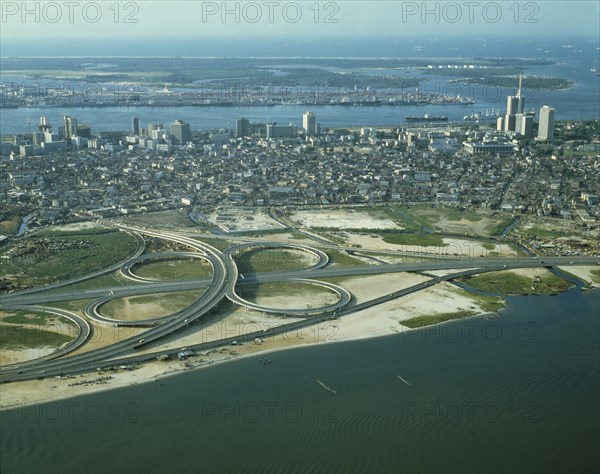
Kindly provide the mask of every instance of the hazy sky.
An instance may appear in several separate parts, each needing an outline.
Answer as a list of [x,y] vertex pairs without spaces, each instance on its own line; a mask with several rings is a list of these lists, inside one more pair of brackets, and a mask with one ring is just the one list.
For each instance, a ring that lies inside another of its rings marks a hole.
[[224,36],[275,35],[281,37],[311,35],[406,35],[426,37],[449,34],[476,35],[505,34],[509,35],[570,34],[600,35],[600,4],[597,0],[575,1],[540,0],[536,1],[409,1],[349,0],[327,1],[292,1],[276,0],[231,2],[188,0],[84,1],[80,0],[34,1],[27,2],[2,0],[1,39],[13,41],[61,38],[152,37],[184,36],[217,38]]

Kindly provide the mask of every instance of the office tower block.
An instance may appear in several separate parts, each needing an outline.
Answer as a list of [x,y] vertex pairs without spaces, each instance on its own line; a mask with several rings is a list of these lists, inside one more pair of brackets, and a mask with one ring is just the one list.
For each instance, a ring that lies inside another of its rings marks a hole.
[[77,120],[69,116],[64,116],[64,134],[66,141],[70,141],[72,137],[76,137],[77,135]]
[[306,136],[313,136],[318,134],[318,130],[316,118],[313,112],[308,111],[303,114],[303,128],[305,132]]
[[140,135],[140,121],[138,117],[133,117],[132,120],[132,129],[133,135],[138,136]]
[[554,136],[554,117],[555,109],[549,106],[545,105],[540,108],[540,116],[538,129],[538,133],[537,137],[541,140],[552,140]]
[[177,120],[171,124],[171,135],[173,143],[181,145],[184,145],[191,141],[191,137],[190,124],[182,120]]
[[249,135],[250,129],[250,123],[248,119],[244,118],[238,118],[236,121],[236,127],[235,136],[239,138],[244,137]]

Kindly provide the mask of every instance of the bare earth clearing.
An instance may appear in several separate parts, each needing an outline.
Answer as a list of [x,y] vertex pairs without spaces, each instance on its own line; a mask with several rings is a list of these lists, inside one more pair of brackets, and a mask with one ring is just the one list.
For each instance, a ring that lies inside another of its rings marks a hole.
[[292,213],[290,218],[304,227],[320,227],[346,229],[403,229],[391,220],[372,215],[367,211],[347,209],[341,209],[339,210],[321,210],[299,211]]

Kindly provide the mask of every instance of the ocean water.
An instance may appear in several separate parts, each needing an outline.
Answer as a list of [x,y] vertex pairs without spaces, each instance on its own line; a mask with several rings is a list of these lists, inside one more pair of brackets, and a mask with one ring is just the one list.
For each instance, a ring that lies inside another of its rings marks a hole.
[[270,353],[271,364],[261,364],[257,356],[189,372],[143,385],[3,412],[0,430],[0,470],[4,473],[69,472],[299,472],[390,472],[597,472],[600,468],[600,291],[574,288],[558,296],[511,297],[500,319],[472,318],[407,333],[361,341],[343,342]]

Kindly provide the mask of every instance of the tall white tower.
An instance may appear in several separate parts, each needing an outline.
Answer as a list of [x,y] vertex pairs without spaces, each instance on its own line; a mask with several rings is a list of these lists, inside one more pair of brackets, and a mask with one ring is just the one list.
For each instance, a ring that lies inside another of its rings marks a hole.
[[522,94],[522,77],[520,74],[519,79],[519,86],[517,94],[518,105],[517,106],[517,113],[524,113],[525,105],[525,99]]
[[303,127],[305,131],[306,136],[310,136],[317,135],[317,123],[315,115],[310,111],[308,111],[303,114]]
[[545,105],[540,108],[540,116],[538,130],[538,134],[537,138],[541,140],[552,140],[554,136],[554,118],[555,108]]

